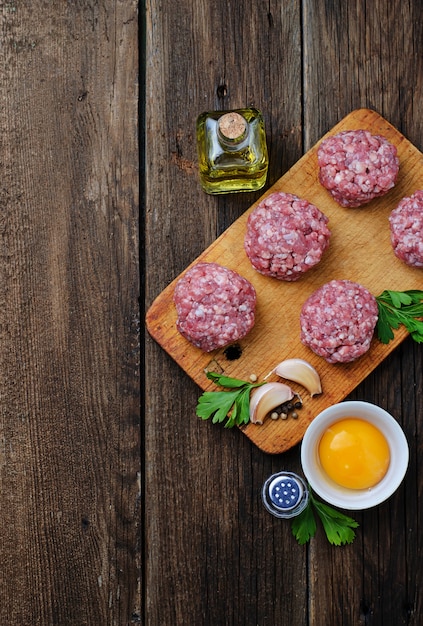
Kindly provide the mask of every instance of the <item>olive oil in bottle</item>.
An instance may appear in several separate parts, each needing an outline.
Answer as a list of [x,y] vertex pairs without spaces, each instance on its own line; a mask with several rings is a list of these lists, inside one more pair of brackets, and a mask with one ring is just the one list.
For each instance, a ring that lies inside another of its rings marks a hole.
[[210,194],[218,194],[234,192],[253,191],[261,189],[266,181],[268,166],[268,156],[263,116],[257,109],[247,108],[228,112],[223,111],[205,112],[198,117],[196,127],[200,180],[203,190]]

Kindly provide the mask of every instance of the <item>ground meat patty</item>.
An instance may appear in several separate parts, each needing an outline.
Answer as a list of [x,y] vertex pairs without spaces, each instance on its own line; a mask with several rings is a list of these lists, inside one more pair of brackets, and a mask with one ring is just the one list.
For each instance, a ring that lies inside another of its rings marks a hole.
[[322,141],[318,149],[319,180],[339,204],[345,207],[357,207],[367,203],[373,199],[387,193],[395,184],[399,168],[399,163],[396,147],[385,138],[378,135],[373,135],[365,130],[353,130],[341,132]]
[[232,270],[214,263],[197,263],[177,282],[174,294],[174,301],[177,311],[177,329],[185,338],[205,352],[209,352],[244,337],[254,325],[255,317],[256,295],[254,287],[244,278]]
[[318,355],[323,357],[330,363],[343,363],[353,361],[369,349],[378,317],[378,309],[376,299],[366,288],[354,282],[347,280],[332,280],[321,287],[311,295],[303,305],[300,316],[301,334],[301,341]]
[[329,243],[331,233],[327,226],[328,218],[315,206],[308,201],[291,194],[280,192],[276,192],[269,195],[259,203],[249,216],[244,243],[246,253],[255,269],[262,274],[286,281],[295,281],[303,274],[318,263]]
[[391,241],[395,255],[407,264],[413,267],[423,267],[423,190],[418,190],[412,196],[403,198],[392,212],[389,218],[391,233]]

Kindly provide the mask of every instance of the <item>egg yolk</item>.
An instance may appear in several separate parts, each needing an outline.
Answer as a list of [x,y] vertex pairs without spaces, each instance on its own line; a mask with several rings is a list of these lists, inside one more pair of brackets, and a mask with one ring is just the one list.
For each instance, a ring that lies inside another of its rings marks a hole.
[[329,477],[339,485],[352,489],[366,489],[374,486],[383,478],[387,471],[390,460],[390,453],[389,446],[383,434],[372,424],[360,418],[348,417],[333,423],[324,433],[319,444],[319,456],[322,467]]

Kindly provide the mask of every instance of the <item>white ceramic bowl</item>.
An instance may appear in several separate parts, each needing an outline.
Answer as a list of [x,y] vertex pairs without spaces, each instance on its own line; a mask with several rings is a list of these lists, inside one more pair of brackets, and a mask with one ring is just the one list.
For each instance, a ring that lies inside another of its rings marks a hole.
[[[376,506],[391,496],[402,482],[408,466],[409,452],[407,441],[403,432],[397,421],[385,410],[373,404],[361,401],[346,401],[329,407],[316,416],[309,426],[305,433],[301,448],[301,459],[303,471],[311,487],[323,500],[337,507],[353,510],[367,509]],[[318,447],[322,435],[331,424],[346,417],[356,417],[366,420],[371,423],[383,433],[388,443],[390,450],[390,463],[387,472],[381,481],[373,487],[368,489],[349,489],[339,485],[329,478],[321,466],[318,454]]]

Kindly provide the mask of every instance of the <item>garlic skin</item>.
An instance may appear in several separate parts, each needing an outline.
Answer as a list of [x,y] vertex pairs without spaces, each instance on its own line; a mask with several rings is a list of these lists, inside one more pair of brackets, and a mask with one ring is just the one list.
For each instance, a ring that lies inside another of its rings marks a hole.
[[308,362],[302,359],[296,358],[291,358],[283,361],[276,366],[272,372],[283,378],[297,383],[303,386],[310,393],[311,397],[322,393],[321,381],[319,375],[314,367]]
[[293,391],[288,385],[277,382],[271,382],[257,388],[251,393],[250,402],[250,422],[262,425],[267,415],[272,412],[275,408],[293,399],[295,395]]

